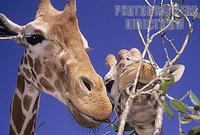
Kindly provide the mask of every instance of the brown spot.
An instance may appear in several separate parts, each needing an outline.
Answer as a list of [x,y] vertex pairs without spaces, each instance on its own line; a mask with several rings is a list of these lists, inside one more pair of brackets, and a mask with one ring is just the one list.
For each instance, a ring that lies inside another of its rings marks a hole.
[[60,80],[56,80],[54,83],[55,87],[60,91],[62,91],[62,86]]
[[37,77],[34,71],[31,69],[31,73],[32,73],[34,79],[37,79]]
[[39,88],[42,88],[40,84],[38,82],[37,84]]
[[29,64],[32,68],[33,66],[33,60],[28,54],[28,58]]
[[24,57],[24,64],[26,64],[27,66],[28,61],[26,57]]
[[27,77],[30,78],[31,76],[31,74],[29,70],[25,68],[23,68],[23,70]]
[[61,71],[57,73],[58,77],[62,82],[63,83],[65,83],[66,79],[65,81],[65,72],[63,71]]
[[52,78],[52,74],[49,68],[47,67],[46,66],[45,76],[48,78]]
[[37,74],[40,74],[41,72],[41,61],[40,63],[39,59],[35,58],[37,59],[35,59],[34,68]]
[[38,105],[39,99],[40,96],[38,96],[34,104],[33,108],[32,113],[38,109]]
[[12,127],[13,126],[10,126],[10,130],[9,135],[16,135]]
[[28,80],[26,80],[27,84],[31,84],[32,83]]
[[15,95],[13,100],[13,104],[12,108],[13,106],[12,117],[13,121],[15,126],[16,126],[17,132],[20,133],[24,122],[25,121],[25,117],[22,111],[21,101],[19,97],[16,95]]
[[54,91],[54,89],[52,85],[50,84],[49,83],[46,79],[42,77],[40,80],[41,85],[47,90]]
[[23,94],[25,86],[25,84],[24,77],[20,75],[19,74],[17,81],[17,87],[22,94]]
[[63,66],[65,66],[65,65],[69,58],[69,56],[70,55],[66,54],[62,56],[60,60],[60,64]]
[[34,127],[36,116],[36,115],[35,113],[30,121],[29,121],[25,130],[24,135],[31,135],[32,130]]
[[23,103],[24,107],[26,110],[27,112],[29,110],[31,103],[32,99],[33,98],[27,95],[24,97]]

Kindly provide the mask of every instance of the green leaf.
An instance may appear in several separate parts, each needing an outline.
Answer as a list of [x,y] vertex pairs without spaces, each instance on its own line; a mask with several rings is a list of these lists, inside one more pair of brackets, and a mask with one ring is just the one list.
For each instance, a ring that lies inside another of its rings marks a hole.
[[187,109],[186,111],[184,103],[178,100],[171,100],[171,102],[170,102],[173,108],[178,111],[183,113],[187,113]]
[[167,88],[171,87],[175,82],[175,77],[172,75],[171,75],[166,79],[162,80],[160,88],[162,91],[166,92]]
[[188,135],[199,135],[200,133],[200,127],[196,127],[192,129],[188,132]]
[[190,91],[190,95],[189,96],[193,104],[200,107],[200,101],[198,97],[197,97],[193,91]]
[[165,110],[167,115],[168,115],[169,118],[173,118],[173,113],[170,108],[164,100],[160,99],[160,102]]
[[191,122],[193,120],[191,118],[185,117],[183,119],[182,117],[180,121],[181,123],[182,124],[187,124]]

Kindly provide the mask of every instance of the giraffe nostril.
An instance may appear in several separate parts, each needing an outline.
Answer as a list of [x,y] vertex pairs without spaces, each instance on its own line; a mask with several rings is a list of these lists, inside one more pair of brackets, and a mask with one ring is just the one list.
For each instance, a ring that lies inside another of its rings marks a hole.
[[82,81],[84,85],[87,89],[89,91],[93,90],[92,89],[92,85],[91,82],[87,79],[83,78]]

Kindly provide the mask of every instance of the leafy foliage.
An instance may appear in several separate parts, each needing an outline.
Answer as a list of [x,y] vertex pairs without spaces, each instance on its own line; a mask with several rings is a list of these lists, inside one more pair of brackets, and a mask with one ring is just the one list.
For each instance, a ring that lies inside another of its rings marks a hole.
[[[171,99],[170,104],[171,102],[171,106],[181,114],[179,117],[179,122],[182,126],[182,124],[187,124],[193,121],[200,121],[200,101],[198,97],[196,95],[191,89],[186,95],[185,97],[180,100],[175,99]],[[191,131],[189,131],[188,135],[200,135],[200,127],[196,127],[196,128],[191,129]],[[193,106],[190,106],[182,102],[182,100],[184,100],[188,95],[190,99],[193,104]],[[183,130],[179,133],[182,135],[185,135],[184,131]]]
[[198,97],[191,91],[190,90],[190,95],[189,96],[191,100],[191,101],[196,107],[200,107],[200,101]]
[[167,115],[168,115],[169,118],[173,118],[173,111],[172,113],[171,109],[165,101],[160,99],[160,102],[165,110]]
[[166,93],[166,91],[169,87],[173,86],[173,85],[175,82],[175,77],[172,75],[169,76],[169,77],[163,80],[162,81],[160,87],[161,90],[165,93]]
[[179,100],[171,100],[171,102],[170,102],[173,108],[178,111],[182,113],[187,113],[187,109],[186,111],[184,103]]

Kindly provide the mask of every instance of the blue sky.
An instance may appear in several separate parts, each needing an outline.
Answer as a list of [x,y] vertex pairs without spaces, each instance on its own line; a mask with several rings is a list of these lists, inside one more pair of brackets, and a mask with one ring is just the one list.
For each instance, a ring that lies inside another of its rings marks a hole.
[[[129,49],[136,47],[142,51],[143,47],[136,30],[126,30],[124,26],[124,20],[128,17],[115,16],[115,11],[114,9],[115,5],[144,4],[144,2],[137,0],[77,0],[77,4],[79,23],[82,32],[87,39],[92,50],[89,55],[95,68],[100,75],[104,76],[108,70],[104,64],[104,60],[107,54],[112,53],[116,54],[119,50],[124,48]],[[42,94],[39,115],[37,122],[37,126],[45,121],[45,124],[37,130],[37,135],[90,135],[94,134],[99,135],[107,131],[109,129],[104,129],[105,125],[101,125],[99,129],[95,132],[91,130],[80,127],[73,119],[67,108],[61,103],[52,97]],[[17,74],[17,67],[23,54],[24,49],[16,44],[14,41],[0,41],[0,116],[0,135],[7,135],[9,130],[9,108],[16,84]],[[186,68],[185,72],[182,78],[176,85],[169,89],[170,94],[177,98],[181,97],[190,89],[194,90],[196,94],[200,97],[200,78],[199,80],[200,73],[199,69],[200,63],[199,59],[200,55],[199,51],[200,49],[199,43],[200,27],[200,21],[196,19],[194,26],[194,32],[189,43],[189,44],[181,58],[179,59],[178,63],[184,64]],[[35,13],[39,0],[0,0],[0,12],[5,14],[12,20],[18,24],[23,25],[34,19]],[[162,66],[164,63],[164,52],[161,46],[161,41],[159,37],[152,44],[151,50],[157,62]],[[178,135],[178,123],[177,119],[171,120],[165,117],[164,122],[164,131],[166,135]],[[169,36],[175,39],[175,42],[179,47],[182,42],[185,35],[188,29],[186,28],[182,30],[169,31]],[[55,7],[59,9],[63,9],[66,2],[66,0],[52,0]],[[189,0],[187,4],[196,5],[200,8],[200,0]],[[200,125],[200,123],[195,122],[191,124],[183,127],[187,130],[193,126]]]

